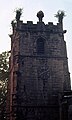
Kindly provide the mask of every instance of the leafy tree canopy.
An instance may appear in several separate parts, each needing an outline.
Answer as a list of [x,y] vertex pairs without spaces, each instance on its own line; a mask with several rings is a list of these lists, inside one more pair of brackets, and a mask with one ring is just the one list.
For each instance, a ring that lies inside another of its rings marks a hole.
[[[3,117],[3,114],[1,113],[5,112],[6,106],[6,97],[7,89],[7,85],[9,74],[9,52],[8,51],[6,52],[7,51],[3,52],[0,54],[0,111],[1,115],[0,113],[0,118]],[[5,116],[4,115],[4,117],[5,117]]]

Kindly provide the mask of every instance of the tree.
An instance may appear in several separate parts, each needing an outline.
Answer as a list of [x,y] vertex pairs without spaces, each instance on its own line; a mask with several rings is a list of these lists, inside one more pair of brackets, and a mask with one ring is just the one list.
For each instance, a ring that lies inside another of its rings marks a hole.
[[62,10],[58,10],[57,14],[55,14],[55,17],[58,18],[58,22],[62,24],[63,18],[66,16],[64,11]]
[[9,52],[8,51],[6,52],[7,51],[3,52],[0,54],[0,110],[1,116],[0,116],[2,120],[4,120],[5,116],[3,113],[5,113],[6,103],[6,97],[7,89],[7,85],[9,73]]

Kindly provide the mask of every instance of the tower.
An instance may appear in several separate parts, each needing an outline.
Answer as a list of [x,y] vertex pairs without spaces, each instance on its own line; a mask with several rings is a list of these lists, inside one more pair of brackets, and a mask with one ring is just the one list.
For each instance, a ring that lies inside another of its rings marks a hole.
[[10,78],[8,84],[8,104],[7,111],[9,111],[9,120],[57,120],[61,120],[61,112],[60,105],[61,101],[60,101],[64,91],[69,91],[71,90],[70,81],[70,77],[68,69],[68,62],[66,48],[66,43],[64,40],[64,35],[65,31],[63,29],[61,24],[57,22],[57,25],[53,25],[52,21],[47,24],[45,24],[42,20],[43,16],[44,18],[44,13],[40,10],[37,15],[38,19],[39,17],[39,22],[36,22],[38,23],[34,25],[32,21],[27,21],[27,23],[23,23],[23,21],[17,21],[19,22],[13,24],[13,33],[14,34],[10,35],[11,39],[11,48],[10,67]]

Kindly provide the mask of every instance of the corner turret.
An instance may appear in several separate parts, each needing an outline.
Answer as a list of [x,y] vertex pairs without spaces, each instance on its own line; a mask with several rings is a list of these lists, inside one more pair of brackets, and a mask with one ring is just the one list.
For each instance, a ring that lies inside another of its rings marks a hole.
[[58,18],[58,22],[60,23],[62,28],[63,28],[63,18],[66,16],[64,11],[62,10],[58,10],[57,14],[55,14],[55,17]]

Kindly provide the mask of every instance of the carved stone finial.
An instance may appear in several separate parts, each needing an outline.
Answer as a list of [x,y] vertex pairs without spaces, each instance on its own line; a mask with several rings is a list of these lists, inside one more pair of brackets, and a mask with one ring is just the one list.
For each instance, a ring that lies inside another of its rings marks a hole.
[[42,18],[44,17],[44,13],[41,11],[40,10],[37,14],[37,16],[39,20],[39,22],[42,22]]

